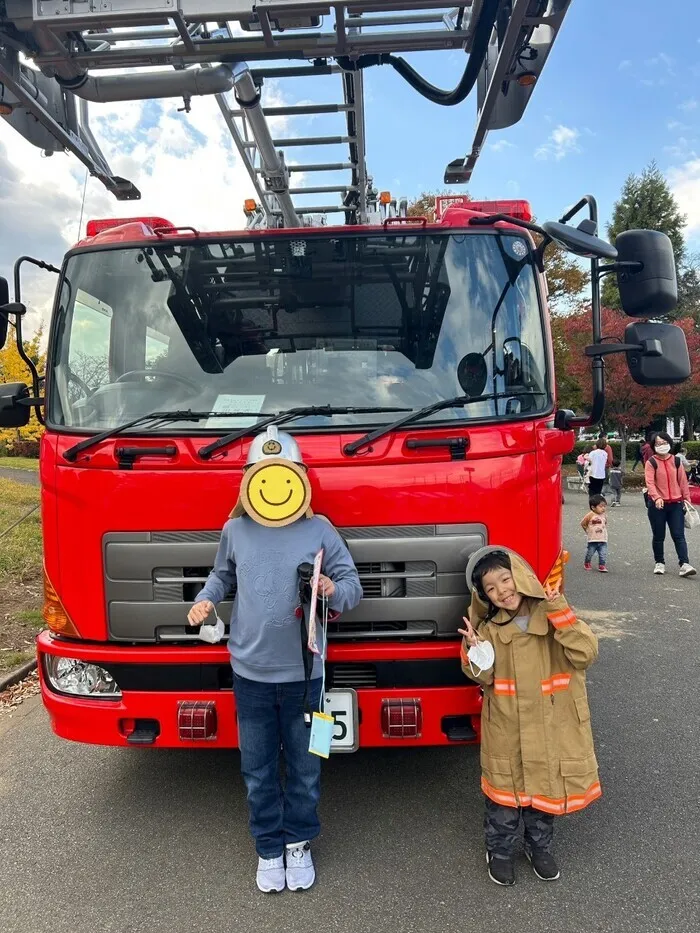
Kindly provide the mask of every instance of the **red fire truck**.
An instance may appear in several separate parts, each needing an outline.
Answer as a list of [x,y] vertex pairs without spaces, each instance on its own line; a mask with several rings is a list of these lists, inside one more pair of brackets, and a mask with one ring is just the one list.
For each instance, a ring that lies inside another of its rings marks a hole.
[[[220,531],[235,499],[251,438],[272,423],[294,433],[309,469],[314,507],[345,536],[365,590],[359,607],[329,624],[326,703],[336,719],[335,750],[390,744],[434,745],[477,741],[482,696],[460,673],[458,629],[469,598],[464,571],[471,552],[485,544],[503,544],[523,554],[544,581],[562,578],[561,459],[574,443],[574,428],[599,420],[604,403],[604,356],[625,351],[633,378],[645,385],[680,381],[690,373],[683,331],[666,324],[631,320],[623,343],[605,343],[600,331],[599,277],[617,273],[625,310],[633,317],[656,317],[674,307],[675,275],[671,247],[664,235],[632,230],[613,247],[598,238],[595,200],[585,197],[557,223],[534,224],[527,201],[438,200],[435,221],[406,217],[404,207],[374,190],[365,170],[360,94],[362,71],[343,60],[355,32],[334,47],[345,87],[351,176],[338,205],[300,208],[276,141],[269,135],[255,77],[245,66],[228,69],[240,107],[227,118],[248,121],[263,168],[251,171],[261,198],[245,205],[249,224],[243,231],[206,233],[152,216],[92,221],[59,270],[52,320],[45,387],[27,356],[33,383],[0,386],[0,426],[24,425],[33,410],[46,426],[41,445],[42,516],[45,559],[45,631],[37,638],[42,695],[56,733],[68,739],[113,745],[236,746],[237,732],[227,646],[204,644],[186,623],[187,612],[212,567]],[[593,397],[589,416],[557,409],[544,263],[544,250],[551,241],[591,261]],[[467,180],[489,125],[505,125],[504,108],[526,105],[536,65],[524,79],[522,42],[541,28],[518,15],[530,5],[515,2],[506,29],[487,23],[479,126],[471,156],[447,167],[447,179]],[[86,48],[75,50],[62,24],[48,24],[67,45],[63,59],[55,43],[51,66],[65,97],[104,77],[67,84],[70,67],[108,67],[103,45],[118,52],[120,39],[80,21]],[[0,282],[0,346],[12,318],[23,355],[20,277],[24,256],[15,265],[14,302]],[[239,37],[205,35],[185,18],[189,57]],[[449,41],[469,39],[478,58],[479,24],[460,21]],[[102,166],[99,177],[121,197],[134,197],[134,189]],[[27,81],[48,82],[55,78],[17,73],[6,86],[20,101]],[[341,225],[308,224],[304,217],[335,211],[346,215]],[[135,21],[125,63],[138,61]],[[267,578],[258,581],[261,601],[277,582]],[[142,33],[145,57],[154,62],[154,43]],[[183,94],[183,72],[173,70],[174,87]],[[227,623],[234,591],[219,610]],[[506,74],[512,75],[512,96],[502,96]],[[37,40],[46,38],[47,23],[35,23]],[[568,222],[583,209],[587,214],[576,228]],[[473,5],[484,15],[499,4]],[[540,43],[539,69],[550,46]],[[284,31],[282,13],[271,27]]]

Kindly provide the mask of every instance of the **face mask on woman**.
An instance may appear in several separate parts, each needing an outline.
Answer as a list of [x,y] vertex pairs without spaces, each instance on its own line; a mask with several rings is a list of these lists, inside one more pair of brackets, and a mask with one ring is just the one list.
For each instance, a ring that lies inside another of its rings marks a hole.
[[655,451],[660,455],[665,455],[670,453],[670,445],[666,444],[662,444],[655,447]]

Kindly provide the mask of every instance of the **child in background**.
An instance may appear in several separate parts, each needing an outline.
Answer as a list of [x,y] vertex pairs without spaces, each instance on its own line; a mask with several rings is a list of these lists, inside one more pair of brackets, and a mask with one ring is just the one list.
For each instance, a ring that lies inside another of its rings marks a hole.
[[592,557],[597,551],[600,572],[607,572],[607,561],[608,539],[606,510],[607,504],[605,497],[600,494],[590,496],[589,503],[590,510],[581,521],[581,526],[587,534],[588,544],[584,561],[584,569],[588,571],[592,570]]
[[619,460],[615,459],[609,474],[609,485],[612,491],[613,500],[610,507],[621,506],[621,496],[623,485],[623,477]]

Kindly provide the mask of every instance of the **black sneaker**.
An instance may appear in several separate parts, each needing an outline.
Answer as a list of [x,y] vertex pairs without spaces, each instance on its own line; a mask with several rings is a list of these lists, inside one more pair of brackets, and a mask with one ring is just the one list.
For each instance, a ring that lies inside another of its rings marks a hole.
[[535,850],[531,852],[526,849],[525,854],[527,858],[530,862],[537,877],[544,881],[552,881],[557,880],[560,876],[560,872],[553,856],[549,852]]
[[515,865],[513,857],[504,857],[496,856],[491,853],[487,852],[486,857],[488,872],[490,879],[497,884],[505,886],[511,886],[515,884]]

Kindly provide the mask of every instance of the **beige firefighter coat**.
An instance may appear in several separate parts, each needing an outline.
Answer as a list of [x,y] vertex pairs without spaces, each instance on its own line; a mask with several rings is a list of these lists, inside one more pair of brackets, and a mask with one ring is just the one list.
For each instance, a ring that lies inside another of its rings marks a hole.
[[504,609],[486,622],[488,608],[472,586],[470,572],[485,550],[474,555],[468,567],[468,582],[472,591],[470,620],[479,637],[492,643],[496,661],[488,671],[470,670],[466,639],[461,647],[463,673],[483,686],[481,759],[483,792],[496,803],[512,807],[527,806],[557,815],[579,811],[601,795],[586,690],[585,669],[597,658],[597,639],[587,624],[576,618],[564,595],[547,602],[542,585],[528,564],[515,553],[499,547],[510,555],[516,588],[526,597],[517,614],[530,616],[524,633]]

